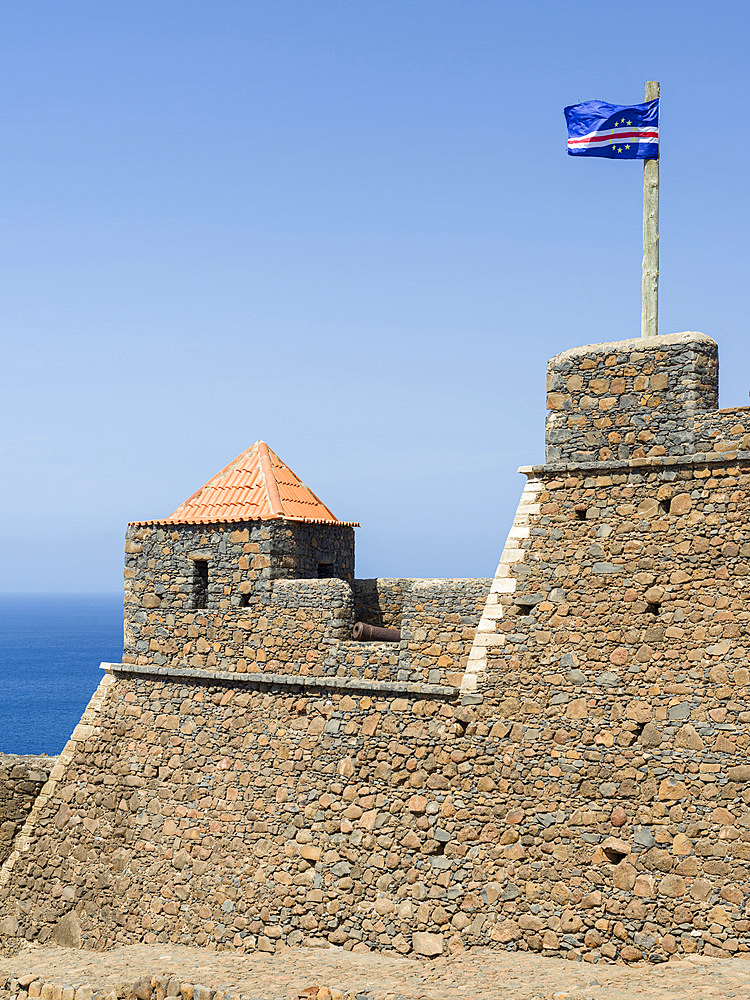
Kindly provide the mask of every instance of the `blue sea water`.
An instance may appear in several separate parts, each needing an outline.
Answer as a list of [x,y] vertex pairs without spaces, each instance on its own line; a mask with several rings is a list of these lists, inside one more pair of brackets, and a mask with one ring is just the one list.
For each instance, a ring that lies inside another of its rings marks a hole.
[[30,754],[56,754],[60,752],[80,717],[102,676],[100,661],[118,662],[122,661],[122,595],[26,595],[0,595],[0,752]]

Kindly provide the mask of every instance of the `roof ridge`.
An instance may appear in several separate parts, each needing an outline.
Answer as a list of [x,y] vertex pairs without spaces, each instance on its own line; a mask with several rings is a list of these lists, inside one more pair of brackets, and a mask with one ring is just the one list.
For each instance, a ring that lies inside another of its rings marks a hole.
[[274,474],[269,453],[269,448],[266,442],[258,441],[257,443],[260,462],[261,473],[263,477],[267,494],[273,515],[277,517],[284,517],[285,513],[283,505],[280,497],[277,481]]

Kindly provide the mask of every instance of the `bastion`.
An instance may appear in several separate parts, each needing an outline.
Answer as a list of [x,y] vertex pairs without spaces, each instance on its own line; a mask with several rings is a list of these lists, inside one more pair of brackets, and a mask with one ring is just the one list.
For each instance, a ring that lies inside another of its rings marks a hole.
[[[526,482],[493,580],[355,580],[353,523],[342,523],[259,441],[165,520],[131,524],[126,541],[124,662],[106,665],[101,684],[36,800],[0,871],[0,943],[6,950],[56,937],[91,949],[132,941],[197,943],[225,949],[274,951],[281,943],[435,956],[477,945],[586,959],[661,962],[676,952],[728,957],[750,951],[750,707],[748,579],[750,575],[750,410],[718,410],[718,352],[713,339],[688,333],[578,347],[550,360],[546,463],[522,468]],[[399,628],[399,642],[358,644],[350,638],[355,619]]]

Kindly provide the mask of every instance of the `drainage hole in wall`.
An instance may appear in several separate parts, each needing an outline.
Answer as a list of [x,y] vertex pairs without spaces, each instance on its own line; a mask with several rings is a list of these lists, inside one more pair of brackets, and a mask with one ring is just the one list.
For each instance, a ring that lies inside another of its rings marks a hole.
[[584,507],[575,507],[574,512],[575,518],[580,521],[585,521],[586,519],[587,509]]
[[654,615],[659,615],[660,613],[661,605],[656,602],[648,602],[646,607],[646,611]]
[[239,606],[242,608],[247,608],[250,604],[250,593],[242,593],[240,599]]
[[659,501],[659,507],[662,512],[666,514],[670,514],[671,504],[671,498],[667,498]]
[[641,723],[636,723],[635,728],[632,732],[632,738],[630,744],[631,746],[636,743],[637,743],[645,728],[646,724],[645,721]]
[[611,847],[604,847],[603,852],[608,861],[614,865],[617,865],[627,857],[626,853],[617,850]]

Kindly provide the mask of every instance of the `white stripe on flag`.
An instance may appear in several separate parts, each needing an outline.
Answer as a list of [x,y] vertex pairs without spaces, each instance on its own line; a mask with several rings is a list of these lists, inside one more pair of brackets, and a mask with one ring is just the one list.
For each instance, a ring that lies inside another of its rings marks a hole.
[[658,133],[658,125],[633,125],[629,126],[622,126],[614,128],[593,130],[589,133],[582,135],[569,137],[579,141],[598,136],[614,136],[632,132],[639,132]]
[[641,142],[658,143],[658,130],[654,129],[646,130],[639,130],[631,129],[624,134],[611,132],[603,133],[592,133],[585,137],[569,137],[567,141],[569,146],[584,148],[597,144],[616,142]]

